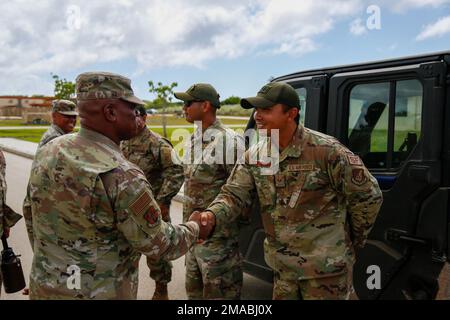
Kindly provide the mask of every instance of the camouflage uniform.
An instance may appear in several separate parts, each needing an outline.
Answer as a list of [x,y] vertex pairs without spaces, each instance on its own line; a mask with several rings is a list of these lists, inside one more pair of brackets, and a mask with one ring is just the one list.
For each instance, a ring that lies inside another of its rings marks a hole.
[[[76,110],[76,104],[71,101],[62,99],[60,100],[54,100],[52,103],[52,112],[57,112],[66,115],[70,115],[75,116],[79,114]],[[49,128],[44,134],[39,142],[38,149],[40,148],[52,140],[58,137],[66,134],[58,125],[52,124]],[[27,185],[27,191],[26,196],[24,200],[22,209],[25,217],[31,217],[31,200],[29,196],[29,188]],[[31,234],[32,230],[32,226],[28,222],[32,220],[26,219],[26,226],[29,233],[27,234]]]
[[[145,127],[139,135],[129,140],[121,142],[121,149],[125,157],[130,161],[140,167],[151,184],[155,199],[159,206],[162,205],[169,208],[172,199],[179,191],[183,183],[183,167],[177,164],[172,161],[172,144],[168,141]],[[155,263],[151,259],[147,259],[147,264],[150,270],[150,277],[160,283],[167,283],[171,281],[172,271],[172,265],[170,261],[162,260]],[[170,222],[170,216],[167,216],[166,222]]]
[[[45,132],[41,139],[39,143],[38,148],[39,149],[43,146],[57,137],[65,135],[65,132],[55,124],[52,124],[50,128]],[[31,200],[29,192],[29,186],[27,186],[27,190],[25,198],[23,202],[23,207],[22,205],[23,213],[25,220],[26,226],[28,233],[28,235],[32,234],[31,215]],[[31,237],[29,241],[32,241]]]
[[[6,173],[6,162],[2,150],[0,150],[0,238],[3,236],[4,228],[10,228],[14,226],[21,217],[20,215],[16,213],[10,208],[6,204],[6,195],[7,189],[5,173]],[[0,271],[0,295],[1,293],[2,279],[2,275]]]
[[65,134],[65,132],[55,124],[52,124],[49,128],[44,134],[41,138],[40,142],[39,143],[38,148],[42,147],[44,145],[50,141],[56,138]]
[[[76,110],[76,104],[69,100],[59,99],[61,100],[54,100],[52,103],[52,112],[56,112],[65,115],[73,116],[77,116],[79,114]],[[38,148],[42,147],[44,145],[50,141],[66,133],[63,130],[55,124],[52,124],[50,128],[45,132],[40,141]]]
[[290,144],[281,152],[279,160],[279,171],[275,174],[265,176],[262,172],[268,164],[259,162],[250,162],[268,141],[263,141],[249,149],[245,155],[246,163],[236,165],[227,183],[208,209],[216,214],[216,231],[235,219],[243,205],[249,205],[257,195],[266,236],[264,244],[265,261],[275,272],[273,299],[343,299],[348,297],[352,289],[351,271],[354,260],[354,246],[363,246],[374,222],[382,201],[382,195],[376,180],[365,167],[360,159],[334,138],[306,128],[299,125]]
[[[30,279],[30,299],[137,299],[139,257],[143,254],[155,259],[175,259],[186,253],[189,247],[198,240],[199,225],[193,221],[175,226],[162,221],[159,207],[153,197],[150,185],[141,169],[124,158],[118,145],[107,137],[97,132],[82,128],[78,133],[65,135],[48,143],[38,150],[32,168],[29,185],[29,190],[32,201],[31,216],[26,218],[32,226],[30,237],[34,253]],[[144,104],[141,100],[134,96],[129,79],[111,73],[84,73],[76,78],[77,100],[96,100],[105,98],[120,99],[136,104]],[[77,274],[70,271],[79,268],[80,287],[77,286]]]
[[[243,275],[242,272],[242,258],[238,247],[239,227],[237,220],[223,226],[221,230],[204,242],[193,247],[186,256],[186,290],[189,299],[240,299]],[[185,165],[185,184],[184,191],[185,201],[183,211],[184,222],[188,219],[192,212],[196,210],[201,211],[205,209],[211,201],[213,201],[226,181],[235,164],[227,164],[225,156],[234,154],[234,163],[236,158],[235,154],[237,143],[243,143],[243,139],[232,130],[222,125],[217,119],[211,126],[206,129],[203,135],[214,132],[218,134],[213,141],[204,141],[200,142],[195,140],[202,137],[202,132],[192,134],[190,149],[187,156],[191,158],[190,165]],[[224,146],[235,148],[231,150],[223,150],[223,164],[206,164],[210,161],[204,159],[212,157],[212,151],[224,140]],[[201,143],[204,160],[199,164],[194,164],[194,149],[196,143]]]

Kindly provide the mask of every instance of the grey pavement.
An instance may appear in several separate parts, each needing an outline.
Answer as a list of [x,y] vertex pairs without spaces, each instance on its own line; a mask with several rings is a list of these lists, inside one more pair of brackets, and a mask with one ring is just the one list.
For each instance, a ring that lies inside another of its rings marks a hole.
[[[6,203],[18,213],[22,213],[22,203],[25,196],[26,188],[28,181],[33,158],[38,144],[11,138],[0,138],[0,146],[3,150],[5,155],[7,165],[6,176],[8,187]],[[24,221],[22,218],[12,230],[9,243],[16,253],[21,255],[21,259],[27,284],[28,282],[32,259],[32,252],[27,235]],[[244,274],[244,285],[242,295],[242,299],[255,299],[266,300],[271,298],[272,285],[247,274]],[[186,299],[184,272],[185,274],[184,257],[173,261],[173,271],[172,280],[168,286],[170,298],[176,300]],[[142,257],[140,261],[139,276],[138,299],[145,300],[151,298],[154,290],[154,282],[150,279],[145,257]],[[181,223],[182,217],[182,193],[180,192],[171,205],[170,210],[172,222],[176,224]],[[13,294],[6,294],[2,291],[1,300],[25,300],[29,297],[23,296],[20,292]]]

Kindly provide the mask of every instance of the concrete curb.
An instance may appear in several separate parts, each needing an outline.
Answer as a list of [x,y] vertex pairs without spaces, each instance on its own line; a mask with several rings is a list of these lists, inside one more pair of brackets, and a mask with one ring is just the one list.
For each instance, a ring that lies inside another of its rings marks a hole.
[[23,157],[33,160],[34,160],[34,154],[18,150],[17,149],[6,146],[0,143],[0,149],[4,151],[13,154]]

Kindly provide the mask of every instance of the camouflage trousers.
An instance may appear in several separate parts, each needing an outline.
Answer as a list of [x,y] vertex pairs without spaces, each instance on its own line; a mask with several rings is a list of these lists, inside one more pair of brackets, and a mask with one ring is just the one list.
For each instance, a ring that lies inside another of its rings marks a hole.
[[208,258],[201,255],[195,249],[197,245],[186,254],[186,283],[185,281],[187,295],[189,300],[214,299],[223,299],[236,300],[240,299],[243,280],[242,259],[238,247],[232,253],[220,257],[214,256],[218,259],[212,263]]
[[348,300],[354,291],[352,283],[352,277],[351,273],[346,273],[334,276],[303,280],[296,280],[284,279],[279,273],[275,273],[274,276],[273,299],[276,300]]

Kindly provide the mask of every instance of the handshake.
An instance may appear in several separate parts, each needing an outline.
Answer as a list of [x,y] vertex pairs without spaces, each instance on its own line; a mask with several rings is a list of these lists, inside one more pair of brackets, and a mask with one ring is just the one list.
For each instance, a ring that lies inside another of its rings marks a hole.
[[216,222],[214,213],[207,211],[199,212],[201,211],[194,211],[189,218],[189,221],[193,221],[197,223],[199,225],[200,229],[199,236],[199,240],[198,242],[200,243],[207,239],[212,233],[215,227]]

